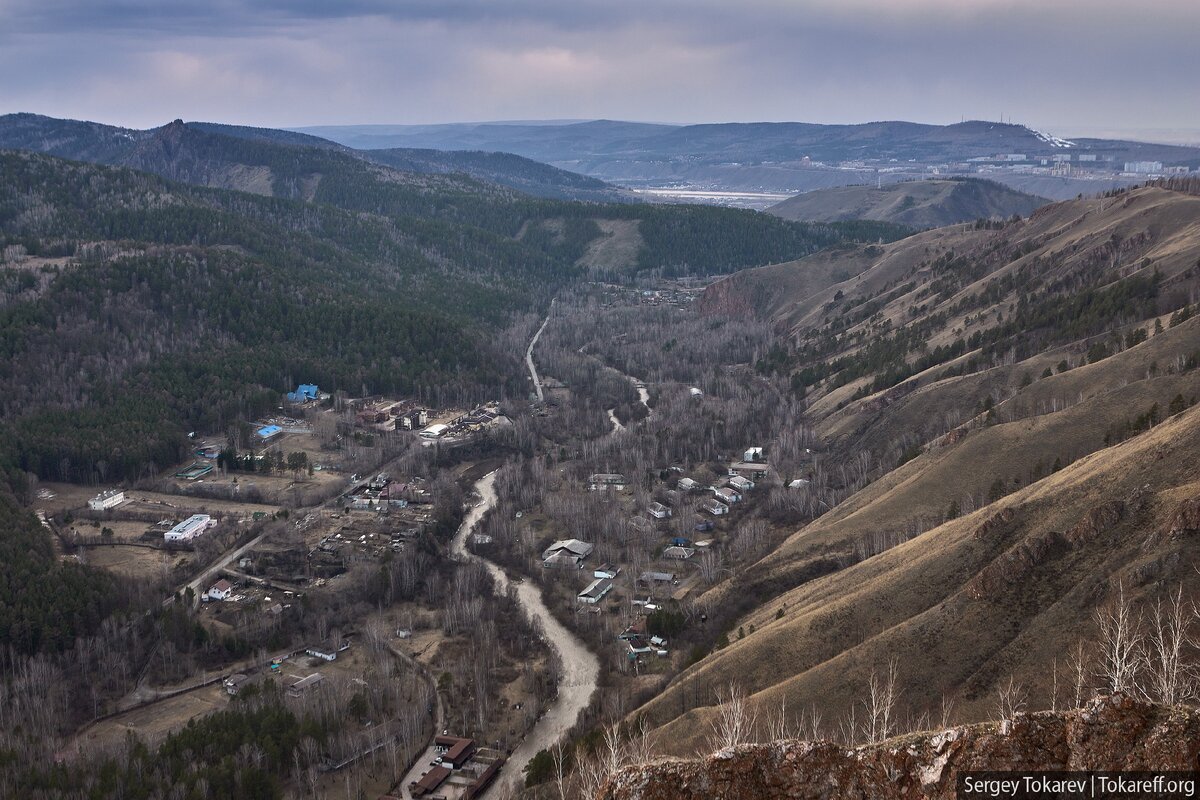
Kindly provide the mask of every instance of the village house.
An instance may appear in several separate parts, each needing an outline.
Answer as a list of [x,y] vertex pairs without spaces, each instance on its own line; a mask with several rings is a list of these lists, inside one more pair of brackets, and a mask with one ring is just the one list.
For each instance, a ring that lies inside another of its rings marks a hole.
[[639,577],[639,582],[648,586],[652,586],[666,584],[673,584],[676,578],[675,573],[655,571],[645,571]]
[[713,493],[716,499],[726,504],[732,504],[741,501],[742,495],[735,490],[728,487],[722,487],[713,489]]
[[664,549],[662,557],[667,558],[685,560],[693,556],[696,552],[693,548],[677,545],[673,545]]
[[654,533],[654,525],[650,520],[640,516],[629,519],[629,524],[630,528],[640,533]]
[[577,595],[577,600],[582,603],[594,605],[600,602],[613,588],[613,580],[605,578],[597,578],[590,583],[586,588]]
[[728,506],[714,499],[705,500],[701,505],[702,509],[715,516],[720,516],[728,514],[729,510]]
[[622,569],[607,563],[593,569],[593,578],[598,579],[615,579]]
[[569,567],[582,568],[582,561],[595,549],[592,544],[576,539],[556,540],[542,554],[543,567]]
[[743,461],[752,463],[765,461],[764,451],[763,447],[753,446],[746,449],[743,455]]
[[685,477],[679,480],[676,487],[682,492],[689,492],[694,491],[700,488],[700,484],[691,478]]
[[749,479],[740,475],[736,475],[729,478],[728,483],[730,487],[741,493],[747,492],[755,487],[755,483]]
[[249,680],[248,676],[242,673],[236,673],[225,678],[222,683],[227,694],[231,696],[236,696],[242,688],[246,685]]
[[224,601],[229,599],[233,591],[233,586],[227,579],[220,579],[206,591],[206,597],[211,600]]
[[649,515],[654,518],[660,520],[670,518],[672,514],[671,509],[665,505],[659,502],[654,502],[649,506],[648,511]]

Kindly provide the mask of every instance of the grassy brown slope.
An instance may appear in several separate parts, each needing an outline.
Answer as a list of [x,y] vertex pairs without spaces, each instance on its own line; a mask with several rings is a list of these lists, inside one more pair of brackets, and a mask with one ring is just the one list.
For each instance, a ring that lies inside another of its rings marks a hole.
[[823,311],[838,292],[864,294],[879,291],[880,287],[915,269],[930,253],[954,247],[964,238],[976,234],[963,225],[924,232],[886,245],[871,245],[830,248],[795,261],[740,271],[710,286],[701,298],[699,309],[702,313],[720,313],[741,312],[769,320],[785,329],[795,330],[820,319]]
[[1060,472],[971,515],[947,523],[911,541],[857,565],[803,585],[769,602],[742,623],[756,630],[693,667],[643,710],[651,721],[662,724],[657,741],[672,753],[688,753],[700,746],[711,721],[714,690],[735,680],[752,691],[761,712],[784,700],[795,711],[815,702],[829,720],[859,702],[870,669],[896,657],[904,690],[903,705],[917,714],[940,707],[943,692],[957,696],[962,719],[978,719],[990,715],[994,688],[1011,674],[1030,689],[1034,707],[1050,705],[1051,667],[1077,640],[1090,636],[1091,611],[1111,595],[1118,578],[1138,597],[1159,597],[1163,587],[1182,581],[1193,595],[1200,585],[1191,565],[1200,560],[1200,535],[1168,528],[1180,501],[1200,497],[1200,407],[1195,407],[1137,438],[1088,456]]
[[[997,685],[1012,672],[1032,688],[1034,706],[1048,706],[1049,664],[1090,628],[1093,609],[1111,595],[1109,578],[1119,572],[1140,591],[1151,580],[1178,580],[1193,554],[1178,551],[1188,540],[1158,534],[1180,500],[1200,497],[1200,473],[1195,472],[1200,423],[1194,408],[1157,429],[1110,448],[1106,440],[1155,405],[1163,416],[1174,397],[1200,397],[1200,318],[1155,333],[1155,326],[1200,292],[1200,197],[1148,187],[1114,197],[1057,204],[1002,228],[959,226],[924,233],[878,249],[862,273],[816,289],[797,280],[772,296],[769,271],[753,269],[709,289],[745,300],[752,311],[792,331],[797,345],[788,368],[803,369],[806,342],[837,342],[816,363],[847,357],[905,325],[922,325],[927,350],[984,331],[983,344],[873,392],[862,392],[877,372],[851,381],[819,380],[808,392],[810,416],[824,449],[813,469],[834,475],[843,463],[870,461],[877,479],[792,536],[774,552],[703,596],[736,641],[686,671],[646,708],[669,749],[684,753],[704,734],[715,689],[734,679],[753,691],[764,708],[784,697],[794,710],[815,701],[828,718],[849,709],[871,669],[899,657],[913,714],[927,713],[952,693],[968,719],[988,716]],[[1091,321],[1076,329],[1072,312],[1058,311],[1051,323],[1017,329],[987,351],[988,332],[1029,305],[1126,287],[1133,275],[1157,290],[1139,305],[1083,306]],[[972,515],[948,521],[954,506],[970,510],[990,501],[998,478],[1004,497]],[[1140,328],[1150,338],[1129,348],[1117,339]],[[1088,350],[1103,341],[1116,353],[1096,361]],[[920,455],[895,469],[901,453],[915,450]],[[982,523],[1008,507],[1013,511],[988,527]],[[1056,462],[1070,466],[1045,478]],[[805,259],[786,268],[802,272]]]
[[[816,430],[836,450],[859,446],[864,442],[883,442],[889,437],[924,444],[972,420],[989,396],[996,405],[996,417],[1003,422],[1036,416],[1109,393],[1115,388],[1150,378],[1152,369],[1164,373],[1182,357],[1186,357],[1200,348],[1200,318],[1195,318],[1101,361],[1043,378],[1044,371],[1067,359],[1080,359],[1080,348],[1068,346],[1048,350],[1026,360],[967,375],[922,383],[924,376],[918,376],[911,391],[886,392],[847,404],[843,409],[821,414],[822,405],[815,410],[820,420]],[[1124,409],[1126,417],[1135,417],[1149,408],[1144,408]],[[1096,446],[1101,444],[1104,431],[1100,430]],[[1028,376],[1032,383],[1022,386]],[[1116,403],[1115,397],[1104,402]]]
[[[788,264],[742,271],[712,286],[700,305],[701,310],[721,310],[715,298],[737,298],[757,313],[791,329],[799,336],[820,329],[827,321],[870,300],[884,298],[879,317],[897,327],[914,324],[985,288],[990,281],[1024,271],[1028,278],[1046,283],[1092,276],[1112,281],[1146,270],[1160,273],[1164,292],[1186,294],[1195,289],[1200,251],[1200,197],[1148,186],[1116,197],[1064,202],[1041,208],[1030,218],[993,231],[961,225],[927,231],[890,244],[861,247],[835,256],[854,268],[842,281],[827,283],[830,254],[822,253]],[[932,262],[949,252],[986,266],[986,273],[945,296],[921,296],[939,277]],[[940,329],[946,336],[969,335],[974,329],[990,327],[987,322],[965,323],[961,315],[952,316]],[[969,311],[976,319],[1009,310],[1018,297],[1012,291],[995,304]],[[851,326],[847,332],[872,332],[866,321]],[[885,293],[912,282],[913,291]],[[794,274],[816,276],[817,280],[789,277]],[[914,305],[926,306],[915,314],[911,310]],[[929,340],[931,347],[939,343],[937,335]]]

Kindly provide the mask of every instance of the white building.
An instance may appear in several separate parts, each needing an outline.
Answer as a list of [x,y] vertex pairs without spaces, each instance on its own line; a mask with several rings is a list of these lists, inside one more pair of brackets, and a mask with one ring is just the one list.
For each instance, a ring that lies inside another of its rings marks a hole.
[[728,506],[714,499],[710,499],[702,504],[702,508],[706,511],[715,516],[721,516],[726,514],[730,511]]
[[114,507],[124,502],[125,498],[123,490],[115,489],[111,489],[102,492],[88,502],[89,508],[94,511],[103,511]]
[[334,648],[318,647],[310,647],[305,650],[306,655],[329,662],[337,660],[337,652]]
[[689,492],[700,488],[700,484],[696,481],[689,477],[685,477],[678,480],[677,487],[680,491]]
[[670,518],[672,515],[672,510],[664,504],[658,502],[654,502],[650,506],[648,510],[649,515],[654,518],[659,520]]
[[206,594],[209,599],[223,601],[228,599],[232,594],[233,588],[229,581],[225,579],[221,579],[208,589]]
[[448,424],[433,424],[421,431],[419,435],[423,438],[428,439],[435,439],[440,438],[449,428]]
[[732,504],[741,501],[742,497],[736,490],[726,487],[713,489],[713,492],[717,500],[727,504]]
[[765,460],[764,453],[764,448],[755,446],[745,450],[742,461],[747,462],[761,462]]
[[745,492],[754,488],[755,484],[754,482],[740,475],[736,475],[729,478],[728,482],[730,486],[739,492]]
[[179,523],[164,534],[165,541],[188,541],[203,533],[209,528],[215,526],[217,522],[208,515],[202,514],[196,514]]
[[1163,164],[1159,161],[1136,161],[1132,162],[1125,162],[1124,167],[1124,171],[1128,173],[1147,174],[1161,173],[1163,169]]

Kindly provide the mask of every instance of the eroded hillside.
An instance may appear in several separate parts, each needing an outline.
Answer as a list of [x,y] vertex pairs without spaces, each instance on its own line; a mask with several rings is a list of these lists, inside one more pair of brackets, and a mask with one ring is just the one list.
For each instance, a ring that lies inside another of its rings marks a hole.
[[[731,640],[693,665],[643,709],[664,752],[693,753],[712,726],[717,692],[738,683],[759,712],[781,707],[822,715],[828,726],[847,725],[875,668],[896,661],[907,718],[935,717],[947,702],[962,721],[990,718],[1000,686],[1015,680],[1035,708],[1048,708],[1068,697],[1068,658],[1093,659],[1094,614],[1125,587],[1133,603],[1144,610],[1174,587],[1200,588],[1200,524],[1195,517],[1200,498],[1200,370],[1200,319],[1193,318],[1200,253],[1200,197],[1147,187],[1119,196],[1050,206],[1023,223],[938,229],[889,245],[819,255],[799,262],[740,273],[710,288],[703,303],[709,311],[767,316],[790,334],[793,346],[763,356],[757,369],[790,373],[798,390],[806,391],[819,446],[805,469],[814,507],[831,508],[764,559],[709,591],[702,600]],[[1087,666],[1089,687],[1099,680]]]

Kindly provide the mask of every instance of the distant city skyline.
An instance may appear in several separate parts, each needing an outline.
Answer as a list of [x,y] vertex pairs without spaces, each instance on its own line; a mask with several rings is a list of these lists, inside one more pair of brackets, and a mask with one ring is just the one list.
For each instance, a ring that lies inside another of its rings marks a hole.
[[277,127],[335,124],[418,124],[491,120],[593,118],[690,122],[785,121],[848,123],[893,119],[945,124],[965,119],[1007,119],[1062,136],[1109,135],[1169,142],[1200,142],[1200,57],[1193,38],[1200,27],[1200,5],[1190,0],[1147,0],[1134,9],[1116,0],[1060,0],[1052,5],[1025,0],[752,0],[735,4],[706,0],[577,0],[515,0],[500,7],[486,0],[349,0],[335,5],[308,0],[180,0],[168,4],[142,0],[0,0],[0,113],[24,111],[144,128],[180,118]]

